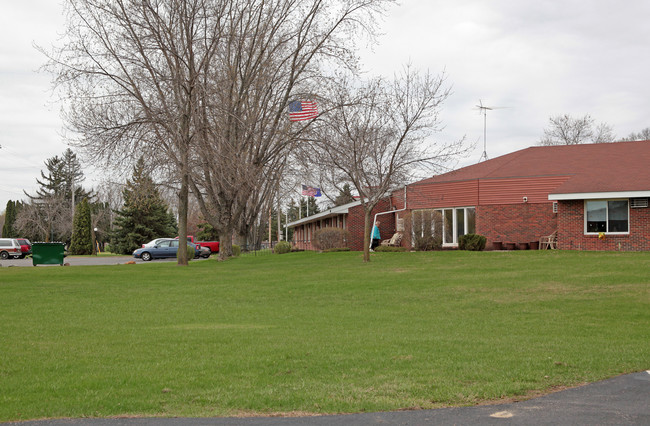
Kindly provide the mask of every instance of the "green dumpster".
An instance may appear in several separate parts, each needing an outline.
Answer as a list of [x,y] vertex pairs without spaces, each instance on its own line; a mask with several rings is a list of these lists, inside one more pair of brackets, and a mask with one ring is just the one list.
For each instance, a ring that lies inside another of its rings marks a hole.
[[56,264],[63,265],[64,253],[64,244],[60,242],[52,242],[48,243],[44,242],[34,242],[32,245],[32,254],[33,266],[40,264]]

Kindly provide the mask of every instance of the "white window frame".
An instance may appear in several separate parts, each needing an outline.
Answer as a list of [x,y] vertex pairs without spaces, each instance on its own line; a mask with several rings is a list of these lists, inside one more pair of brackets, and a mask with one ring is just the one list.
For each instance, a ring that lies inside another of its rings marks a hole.
[[[476,206],[466,206],[462,207],[444,208],[438,209],[434,209],[441,212],[443,220],[442,229],[442,247],[458,247],[457,214],[457,210],[464,210],[463,217],[465,228],[467,228],[468,218],[468,209],[474,209],[475,213],[475,220],[476,218]],[[452,233],[453,241],[449,242],[445,241],[445,211],[449,211],[447,210],[452,210]],[[465,232],[463,235],[467,234]]]
[[[617,198],[613,199],[594,199],[584,200],[583,210],[584,214],[584,223],[583,227],[584,235],[599,235],[600,232],[587,232],[587,202],[596,202],[625,201],[627,202],[627,226],[628,230],[625,232],[615,232],[605,231],[605,235],[629,235],[631,226],[630,221],[630,200],[626,198]],[[609,207],[607,204],[605,224],[609,227]]]

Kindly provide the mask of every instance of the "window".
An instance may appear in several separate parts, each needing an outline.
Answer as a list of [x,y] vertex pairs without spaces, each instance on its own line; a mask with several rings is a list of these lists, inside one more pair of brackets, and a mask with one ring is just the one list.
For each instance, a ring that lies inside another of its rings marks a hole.
[[443,245],[448,246],[456,246],[460,236],[467,234],[475,233],[475,229],[476,215],[474,207],[467,207],[465,208],[460,208],[446,209],[442,210],[443,214],[443,225],[444,229],[443,238]]
[[443,246],[452,247],[457,246],[460,236],[476,232],[476,211],[474,207],[464,207],[460,208],[439,209],[431,210],[414,210],[411,217],[412,223],[412,241],[415,247],[417,239],[429,236],[440,238]]
[[607,233],[629,233],[629,205],[628,200],[595,200],[585,202],[585,230],[587,234],[604,232]]

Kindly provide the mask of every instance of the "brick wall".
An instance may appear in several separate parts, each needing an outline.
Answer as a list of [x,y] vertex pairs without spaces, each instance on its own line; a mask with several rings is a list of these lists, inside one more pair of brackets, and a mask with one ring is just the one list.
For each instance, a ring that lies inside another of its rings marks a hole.
[[493,249],[492,243],[496,241],[519,243],[539,241],[540,237],[549,235],[558,228],[558,215],[553,212],[553,202],[546,203],[524,203],[478,206],[476,210],[476,232],[487,237],[486,250]]
[[643,251],[650,250],[650,208],[629,208],[629,235],[617,235],[607,234],[603,240],[599,239],[597,235],[584,235],[584,201],[580,200],[574,201],[560,201],[558,207],[559,224],[558,241],[558,249],[577,250],[636,251]]
[[[362,251],[364,240],[364,227],[365,219],[363,207],[359,205],[350,209],[347,218],[347,229],[350,233],[350,239],[349,246],[352,251]],[[380,224],[379,230],[382,239],[388,239],[395,233],[395,214],[386,214],[378,217]],[[390,199],[384,199],[379,202],[377,206],[373,209],[372,213],[371,222],[376,214],[392,210],[391,209]]]
[[[354,251],[363,251],[365,215],[363,207],[360,205],[349,209],[348,213],[345,219],[346,227],[350,234],[348,243],[348,247]],[[314,250],[311,240],[315,231],[321,228],[321,222],[319,219],[316,223],[308,223],[296,227],[294,233],[294,247],[307,250]],[[378,217],[380,223],[380,234],[382,239],[386,239],[391,238],[395,231],[395,214],[386,214]],[[371,221],[374,219],[374,215],[392,210],[391,200],[387,198],[380,201],[372,211]],[[341,218],[336,220],[326,219],[322,221],[322,227],[328,227],[336,226],[342,227],[343,219],[341,214]],[[309,227],[309,233],[305,230]],[[308,234],[311,238],[306,238]]]
[[[486,250],[494,249],[492,243],[496,241],[518,243],[538,242],[540,237],[549,235],[557,229],[558,223],[557,214],[553,213],[553,203],[525,203],[476,206],[476,233],[487,237]],[[411,234],[410,221],[406,220],[406,234],[402,244],[404,246],[411,247]],[[409,216],[402,213],[402,216]]]

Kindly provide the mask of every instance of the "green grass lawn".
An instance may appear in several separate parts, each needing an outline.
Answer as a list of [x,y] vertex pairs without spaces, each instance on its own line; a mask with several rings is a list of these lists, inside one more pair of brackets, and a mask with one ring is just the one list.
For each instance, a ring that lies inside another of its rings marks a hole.
[[216,416],[282,413],[340,413],[465,405],[516,398],[650,368],[650,277],[650,253],[616,253],[537,251],[514,252],[457,252],[375,253],[370,264],[363,264],[361,253],[295,253],[283,255],[250,256],[223,262],[212,259],[180,267],[172,263],[83,267],[0,268],[0,421],[59,417],[118,416]]

